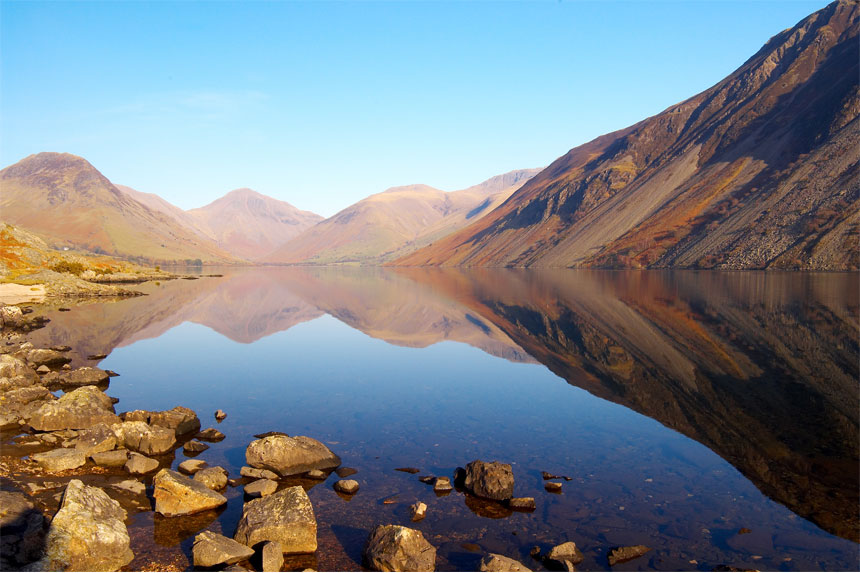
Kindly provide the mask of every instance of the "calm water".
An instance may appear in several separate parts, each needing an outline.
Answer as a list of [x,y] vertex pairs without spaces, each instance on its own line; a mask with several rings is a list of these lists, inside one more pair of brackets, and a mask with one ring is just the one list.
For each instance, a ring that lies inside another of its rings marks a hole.
[[[607,550],[619,545],[647,544],[656,550],[616,570],[711,570],[720,565],[767,570],[858,570],[858,275],[835,274],[373,270],[300,268],[225,270],[225,277],[142,285],[150,296],[117,302],[80,305],[69,312],[47,312],[53,322],[33,335],[34,343],[73,345],[77,366],[91,353],[109,353],[99,366],[120,372],[107,393],[120,398],[117,411],[187,406],[199,413],[205,427],[215,425],[228,436],[198,457],[237,476],[253,434],[274,430],[318,438],[357,471],[360,493],[346,500],[333,491],[334,474],[308,491],[320,525],[317,555],[294,559],[290,565],[328,570],[360,570],[361,549],[371,528],[380,523],[410,524],[408,507],[418,499],[429,505],[426,519],[414,525],[438,548],[437,570],[474,570],[483,551],[503,553],[539,570],[528,549],[574,540],[586,556],[582,570],[607,570]],[[143,510],[132,516],[134,570],[158,563],[189,568],[192,536],[207,528],[232,536],[241,511],[241,488],[228,488],[228,508],[188,518],[160,519]],[[513,463],[516,495],[536,498],[535,513],[514,513],[457,492],[438,497],[414,475],[393,471],[398,466],[416,466],[425,474],[446,475],[476,458]],[[540,471],[570,476],[560,495],[545,492]],[[221,407],[229,416],[217,425],[211,413]],[[180,449],[173,466],[185,459]]]

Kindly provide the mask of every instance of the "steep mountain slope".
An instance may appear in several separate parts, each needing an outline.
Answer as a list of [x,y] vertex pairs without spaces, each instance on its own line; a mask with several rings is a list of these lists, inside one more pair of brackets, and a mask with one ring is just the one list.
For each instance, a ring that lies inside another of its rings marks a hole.
[[424,185],[395,187],[369,197],[343,210],[297,237],[260,260],[275,263],[312,263],[316,264],[353,262],[378,263],[404,255],[458,229],[491,211],[540,170],[531,169],[514,171],[490,179],[478,185],[450,193]]
[[213,238],[221,248],[239,257],[255,260],[277,248],[303,231],[321,221],[322,217],[312,212],[300,210],[286,202],[277,200],[247,188],[232,191],[206,206],[186,211],[196,222],[197,227],[208,236]]
[[125,195],[87,161],[74,155],[61,153],[38,153],[0,171],[0,210],[3,220],[31,231],[43,237],[54,247],[67,247],[151,262],[180,262],[191,259],[213,262],[226,262],[234,260],[229,254],[183,228],[171,218],[153,210]]
[[140,203],[152,210],[170,216],[184,227],[208,239],[213,239],[200,226],[198,220],[180,207],[176,206],[154,193],[150,193],[142,192],[127,186],[118,184],[114,184],[116,188]]
[[576,266],[639,267],[860,269],[857,244],[860,221],[858,191],[860,152],[860,90],[858,86],[858,11],[857,0],[840,0],[809,16],[793,28],[779,33],[734,73],[710,89],[651,118],[571,150],[512,195],[499,209],[472,225],[398,261],[401,265],[441,265],[562,267]]

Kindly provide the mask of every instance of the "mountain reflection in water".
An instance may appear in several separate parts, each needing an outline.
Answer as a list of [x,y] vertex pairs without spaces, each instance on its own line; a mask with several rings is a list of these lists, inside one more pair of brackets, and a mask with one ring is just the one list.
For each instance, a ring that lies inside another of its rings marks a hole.
[[51,328],[32,333],[35,345],[72,344],[76,364],[85,364],[85,357],[158,336],[184,322],[201,323],[237,342],[248,343],[327,314],[373,337],[401,346],[425,347],[444,340],[459,341],[514,362],[540,362],[572,385],[649,417],[701,443],[733,465],[764,494],[827,531],[847,539],[858,541],[858,473],[858,275],[850,274],[646,272],[311,268],[226,269],[223,277],[142,286],[150,295],[107,305],[79,306],[55,318]]

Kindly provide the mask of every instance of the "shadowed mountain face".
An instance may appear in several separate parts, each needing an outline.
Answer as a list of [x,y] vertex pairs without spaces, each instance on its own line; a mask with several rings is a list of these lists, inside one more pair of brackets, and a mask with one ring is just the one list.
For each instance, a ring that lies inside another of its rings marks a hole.
[[854,275],[720,274],[654,272],[564,271],[477,271],[467,274],[457,270],[405,269],[401,273],[451,296],[485,322],[494,324],[531,355],[567,381],[602,398],[629,407],[709,447],[750,479],[763,493],[830,532],[855,541],[860,537],[858,522],[858,399],[858,277]]
[[641,268],[646,267],[860,269],[860,252],[856,248],[860,226],[860,89],[858,85],[860,9],[856,0],[839,0],[777,35],[729,77],[708,90],[649,119],[571,150],[527,183],[492,214],[454,234],[397,261],[402,265],[561,267],[582,266]]
[[364,199],[316,225],[260,260],[272,263],[304,263],[317,264],[358,262],[363,263],[381,263],[407,254],[479,219],[494,209],[540,170],[528,169],[514,171],[494,177],[480,184],[460,191],[446,192],[424,185],[395,187]]
[[121,192],[87,161],[74,155],[57,153],[41,153],[26,158],[0,172],[0,210],[3,220],[38,234],[54,247],[66,247],[154,262],[169,262],[197,259],[210,262],[229,262],[234,258],[207,240],[187,230],[171,218],[140,203]]

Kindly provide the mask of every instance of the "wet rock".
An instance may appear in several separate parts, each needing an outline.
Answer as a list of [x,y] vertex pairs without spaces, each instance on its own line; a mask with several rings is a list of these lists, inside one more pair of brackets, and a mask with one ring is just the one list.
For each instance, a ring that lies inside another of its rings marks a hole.
[[341,462],[340,458],[329,450],[325,445],[314,439],[303,436],[290,437],[277,435],[268,437],[253,441],[246,449],[246,462],[252,467],[271,470],[283,476],[304,473],[313,469],[318,469],[322,470],[337,467]]
[[226,470],[219,466],[214,466],[216,467],[206,468],[201,470],[194,474],[194,480],[201,483],[210,489],[215,490],[221,490],[225,488],[228,482],[228,475]]
[[80,480],[71,480],[66,488],[60,508],[52,521],[46,537],[44,555],[40,563],[43,570],[56,571],[112,571],[120,569],[132,561],[134,556],[130,548],[130,540],[125,523],[126,513],[119,504],[98,487],[85,486]]
[[427,476],[422,476],[418,478],[422,483],[431,484],[435,483],[436,477],[437,476],[429,475]]
[[363,552],[363,565],[369,569],[376,571],[435,571],[436,550],[424,537],[420,531],[396,525],[379,525],[371,534]]
[[200,432],[195,436],[196,439],[201,440],[212,442],[217,442],[225,439],[225,435],[221,432],[213,428],[208,428]]
[[544,480],[561,479],[562,476],[549,473],[550,472],[542,471],[542,479]]
[[98,453],[113,450],[117,444],[117,439],[115,434],[107,424],[99,423],[88,429],[81,431],[76,442],[75,449],[87,456]]
[[59,352],[68,352],[72,350],[71,346],[65,345],[59,345],[55,346],[51,346],[50,349]]
[[42,365],[37,368],[36,369],[36,373],[41,375],[50,373],[51,369],[47,366],[46,365]]
[[149,418],[150,425],[172,429],[176,436],[182,436],[199,431],[201,426],[199,418],[193,410],[182,406],[178,406],[165,411],[152,412]]
[[284,551],[281,543],[277,541],[267,541],[262,548],[262,571],[267,572],[279,572],[283,566],[284,560]]
[[557,493],[562,491],[562,482],[545,482],[544,485],[545,489],[550,492]]
[[536,507],[535,499],[531,497],[524,497],[520,498],[513,498],[508,502],[508,506],[512,509],[518,511],[534,511]]
[[412,467],[402,467],[400,468],[395,468],[395,471],[398,471],[412,474],[416,474],[420,472],[420,469]]
[[260,479],[245,485],[244,490],[245,495],[252,497],[264,497],[273,494],[277,489],[278,483],[275,481],[267,479]]
[[642,545],[637,545],[635,546],[630,546],[618,547],[611,550],[608,555],[608,561],[610,566],[637,558],[652,550],[652,548]]
[[30,455],[30,459],[37,463],[45,472],[55,473],[78,468],[86,464],[86,456],[77,450],[69,448],[62,448]]
[[71,362],[71,358],[66,357],[63,353],[48,349],[33,349],[26,353],[26,360],[36,367],[44,365],[49,366],[59,366],[66,363]]
[[346,494],[351,495],[355,493],[359,490],[359,485],[357,481],[353,480],[339,480],[333,484],[333,488],[338,492]]
[[106,358],[108,354],[102,353],[98,353],[96,354],[92,354],[87,356],[88,361],[89,360],[101,360]]
[[119,419],[114,412],[113,405],[109,397],[94,386],[84,386],[65,394],[58,399],[44,404],[32,414],[29,425],[38,431],[50,431],[68,429],[82,429],[91,427],[99,423],[112,425],[118,423]]
[[227,502],[225,497],[200,483],[169,469],[161,469],[153,479],[155,506],[155,511],[167,517],[194,514],[219,507]]
[[439,492],[447,492],[453,490],[453,487],[449,478],[445,476],[440,476],[435,479],[434,484],[434,491]]
[[274,436],[289,436],[289,435],[283,432],[277,431],[268,431],[268,432],[257,434],[254,435],[255,438],[260,439],[267,437]]
[[7,305],[5,306],[0,306],[0,327],[15,329],[22,327],[26,324],[26,320],[20,307],[13,305]]
[[498,554],[490,553],[482,557],[478,571],[485,572],[528,572],[532,571],[516,560]]
[[156,470],[159,466],[159,462],[136,452],[131,452],[125,464],[125,471],[134,475],[141,475],[149,473]]
[[513,497],[514,485],[514,478],[511,465],[498,462],[486,463],[476,459],[465,467],[464,487],[476,495],[483,498],[501,501],[508,500]]
[[177,469],[182,473],[188,475],[192,475],[203,469],[207,467],[208,464],[204,461],[200,460],[195,460],[186,460],[180,463]]
[[183,445],[183,451],[187,454],[198,454],[210,448],[208,445],[201,442],[195,440],[191,440]]
[[0,570],[5,571],[23,570],[23,566],[33,562],[40,558],[44,542],[45,528],[45,521],[43,516],[28,499],[26,495],[18,492],[0,491]]
[[64,374],[61,379],[62,386],[85,386],[89,385],[98,386],[102,386],[109,383],[109,375],[103,370],[97,368],[87,367],[83,367]]
[[541,551],[540,547],[538,546],[534,546],[529,550],[529,555],[534,559],[540,559]]
[[411,520],[414,522],[420,521],[426,517],[427,505],[424,503],[419,501],[414,504],[410,507],[411,515]]
[[29,422],[35,412],[45,404],[57,400],[46,387],[39,385],[34,386],[22,387],[5,392],[0,397],[0,429],[16,429]]
[[116,377],[120,376],[117,372],[107,369],[105,371],[108,375],[110,377]]
[[192,547],[193,563],[195,567],[211,567],[222,564],[231,565],[250,558],[254,555],[254,550],[227,537],[210,531],[204,531],[196,536]]
[[317,547],[317,525],[310,500],[301,485],[286,488],[274,494],[258,499],[252,500],[245,504],[234,538],[238,542],[248,546],[253,546],[263,541],[280,541],[284,553],[313,553]]
[[103,467],[121,467],[125,465],[128,459],[128,450],[124,449],[117,450],[93,453],[88,457],[97,465]]
[[327,478],[327,474],[320,470],[311,470],[305,474],[307,478],[318,480],[323,480]]
[[223,420],[227,417],[227,415],[223,410],[217,409],[214,415],[215,419],[219,422]]
[[340,467],[335,470],[336,475],[341,478],[345,478],[358,473],[357,469],[349,467]]
[[265,479],[276,480],[279,478],[278,474],[269,470],[247,467],[249,466],[243,466],[240,470],[240,476],[256,479]]
[[21,388],[34,385],[39,383],[39,377],[35,370],[31,367],[23,360],[14,356],[4,354],[0,356],[0,391],[5,391],[17,388]]
[[574,566],[583,561],[584,557],[574,542],[566,542],[552,548],[544,557],[544,564],[550,569],[564,571],[574,571]]
[[166,427],[154,426],[142,421],[127,421],[114,424],[110,427],[116,435],[118,443],[128,449],[147,455],[161,455],[174,449],[177,443],[176,436],[173,430]]

